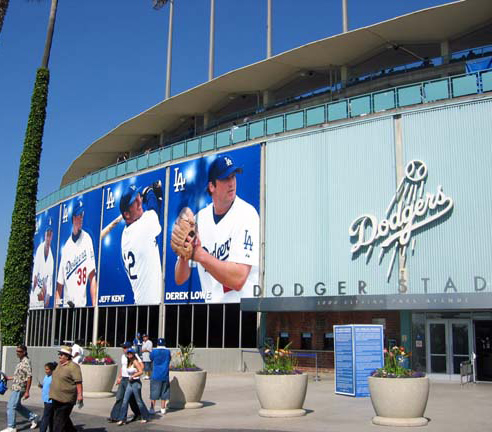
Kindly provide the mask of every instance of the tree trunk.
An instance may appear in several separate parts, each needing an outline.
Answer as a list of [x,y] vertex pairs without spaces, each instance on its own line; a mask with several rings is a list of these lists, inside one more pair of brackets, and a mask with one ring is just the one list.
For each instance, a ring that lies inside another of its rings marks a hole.
[[9,0],[0,0],[0,33],[1,33],[5,16],[9,5]]
[[52,0],[51,3],[50,14],[45,44],[43,57],[41,67],[42,68],[48,69],[49,60],[51,49],[56,19],[57,8],[58,0]]

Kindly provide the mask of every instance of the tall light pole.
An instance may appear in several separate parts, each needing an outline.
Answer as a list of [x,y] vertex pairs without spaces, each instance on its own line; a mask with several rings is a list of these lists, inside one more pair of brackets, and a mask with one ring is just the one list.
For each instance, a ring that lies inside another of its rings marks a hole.
[[170,5],[169,16],[168,43],[167,52],[166,79],[165,99],[168,99],[170,96],[171,74],[172,58],[172,45],[173,23],[173,12],[174,0],[153,0],[153,8],[157,10],[162,8],[168,1]]
[[270,58],[272,55],[272,0],[267,0],[267,58]]
[[210,29],[209,52],[209,72],[208,77],[209,81],[213,79],[214,75],[214,50],[215,28],[215,0],[211,0],[210,13]]
[[348,3],[347,5],[348,0],[342,0],[342,6],[343,24],[343,33],[349,32],[348,31]]

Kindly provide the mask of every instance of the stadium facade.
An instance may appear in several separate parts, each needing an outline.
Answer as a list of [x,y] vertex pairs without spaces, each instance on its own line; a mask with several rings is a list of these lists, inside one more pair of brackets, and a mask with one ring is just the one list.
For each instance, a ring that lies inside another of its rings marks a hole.
[[[237,367],[244,352],[259,347],[268,336],[305,353],[317,353],[319,367],[333,368],[333,324],[384,324],[386,344],[402,344],[412,353],[413,367],[450,379],[457,376],[461,362],[476,357],[476,375],[479,380],[492,380],[492,247],[489,217],[492,211],[491,173],[492,99],[492,4],[485,0],[468,0],[413,13],[361,29],[324,39],[229,73],[169,99],[127,121],[91,145],[66,171],[59,190],[39,201],[37,245],[43,242],[47,224],[54,223],[52,250],[55,264],[50,301],[45,303],[35,294],[28,322],[27,345],[50,347],[75,338],[88,342],[102,337],[114,347],[144,331],[154,338],[164,336],[171,347],[193,342],[203,358],[214,362],[216,371]],[[260,219],[259,236],[258,279],[251,292],[240,299],[217,301],[207,298],[197,273],[185,285],[177,285],[173,275],[176,258],[168,244],[173,223],[184,203],[198,212],[206,200],[207,169],[217,156],[226,154],[244,169],[237,177],[237,193],[257,210]],[[158,215],[162,231],[154,238],[160,254],[160,282],[152,301],[139,302],[132,274],[136,262],[121,254],[123,229],[118,203],[130,185],[141,187],[159,184],[163,195]],[[79,281],[86,291],[82,302],[64,292],[57,298],[57,283],[68,289],[59,272],[77,271],[84,257],[62,262],[79,200],[85,209],[83,229],[92,237],[96,285],[93,293],[88,273],[81,272]],[[313,366],[311,357],[300,358],[301,365]]]

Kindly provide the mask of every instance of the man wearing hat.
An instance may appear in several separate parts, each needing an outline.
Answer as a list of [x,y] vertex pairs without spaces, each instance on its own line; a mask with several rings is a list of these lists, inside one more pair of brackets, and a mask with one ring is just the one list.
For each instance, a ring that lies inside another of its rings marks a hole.
[[72,351],[70,347],[66,346],[61,346],[58,353],[59,357],[59,362],[52,375],[52,381],[49,396],[52,400],[53,408],[53,432],[71,432],[76,430],[70,418],[71,413],[75,403],[83,405],[83,391],[82,376],[80,366],[72,361]]
[[162,268],[159,249],[156,238],[161,234],[162,230],[159,220],[159,210],[162,199],[162,189],[161,182],[159,181],[141,191],[134,185],[130,185],[122,196],[119,205],[121,214],[126,224],[123,230],[121,240],[121,252],[127,275],[133,291],[135,304],[158,304],[161,298]]
[[63,300],[65,306],[74,307],[83,307],[87,306],[87,298],[86,291],[87,283],[90,283],[90,293],[93,306],[96,304],[96,267],[93,243],[92,239],[88,233],[82,229],[84,216],[84,204],[82,198],[78,197],[75,201],[72,210],[72,232],[62,249],[60,265],[58,271],[56,295],[55,293],[56,306],[60,305],[62,296]]
[[169,351],[165,345],[165,341],[162,337],[157,340],[157,346],[150,354],[150,358],[153,363],[153,369],[150,384],[150,392],[151,406],[149,412],[151,414],[155,414],[155,405],[157,400],[161,400],[161,414],[165,414],[168,401],[170,397],[169,369],[171,357],[170,349]]
[[[207,190],[212,199],[212,203],[197,213],[196,220],[199,229],[195,242],[193,259],[197,264],[201,287],[207,303],[238,302],[241,297],[253,297],[253,286],[258,283],[259,247],[259,229],[260,225],[258,212],[254,207],[236,195],[236,174],[243,172],[242,168],[237,166],[230,155],[219,155],[209,166]],[[180,285],[187,281],[191,273],[190,263],[184,259],[178,258],[175,269],[175,282]]]
[[53,294],[53,284],[54,262],[53,255],[51,249],[51,244],[53,236],[53,221],[51,217],[48,217],[45,223],[44,232],[44,240],[38,247],[35,253],[32,276],[32,288],[30,294],[30,308],[48,308],[50,300]]
[[[121,357],[121,366],[116,383],[119,386],[115,396],[115,401],[108,419],[109,422],[117,422],[120,416],[122,406],[124,397],[129,380],[129,375],[127,369],[128,359],[126,354],[127,354],[128,349],[132,348],[132,345],[129,341],[122,344],[123,353]],[[129,404],[134,414],[134,419],[140,418],[141,413],[134,396],[132,395],[129,400]],[[141,361],[140,357],[136,354],[137,361]]]

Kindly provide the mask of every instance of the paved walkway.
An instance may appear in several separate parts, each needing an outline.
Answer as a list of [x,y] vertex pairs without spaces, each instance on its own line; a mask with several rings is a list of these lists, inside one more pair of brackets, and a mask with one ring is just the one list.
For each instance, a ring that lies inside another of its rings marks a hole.
[[[229,431],[269,431],[310,432],[315,431],[366,432],[388,432],[402,429],[372,425],[370,420],[374,414],[369,398],[353,398],[334,394],[334,382],[332,376],[322,376],[318,383],[310,379],[306,400],[304,407],[309,412],[305,417],[286,419],[271,419],[259,417],[257,413],[259,408],[255,393],[254,382],[254,375],[250,373],[238,374],[209,374],[203,400],[205,405],[202,409],[171,411],[164,416],[154,416],[151,422],[145,425],[136,422],[121,427],[105,422],[114,399],[84,399],[85,407],[80,410],[75,408],[72,417],[79,430],[88,431],[169,431],[182,432]],[[492,384],[469,384],[461,388],[459,383],[433,381],[426,414],[430,421],[428,426],[419,429],[428,432],[463,432],[488,431],[492,429]],[[41,396],[39,388],[33,388],[30,399],[25,404],[40,414],[42,410]],[[6,404],[10,391],[0,397],[0,427],[6,426]],[[145,380],[143,392],[146,403],[148,402],[149,382]],[[29,424],[21,418],[17,430],[28,430]]]

